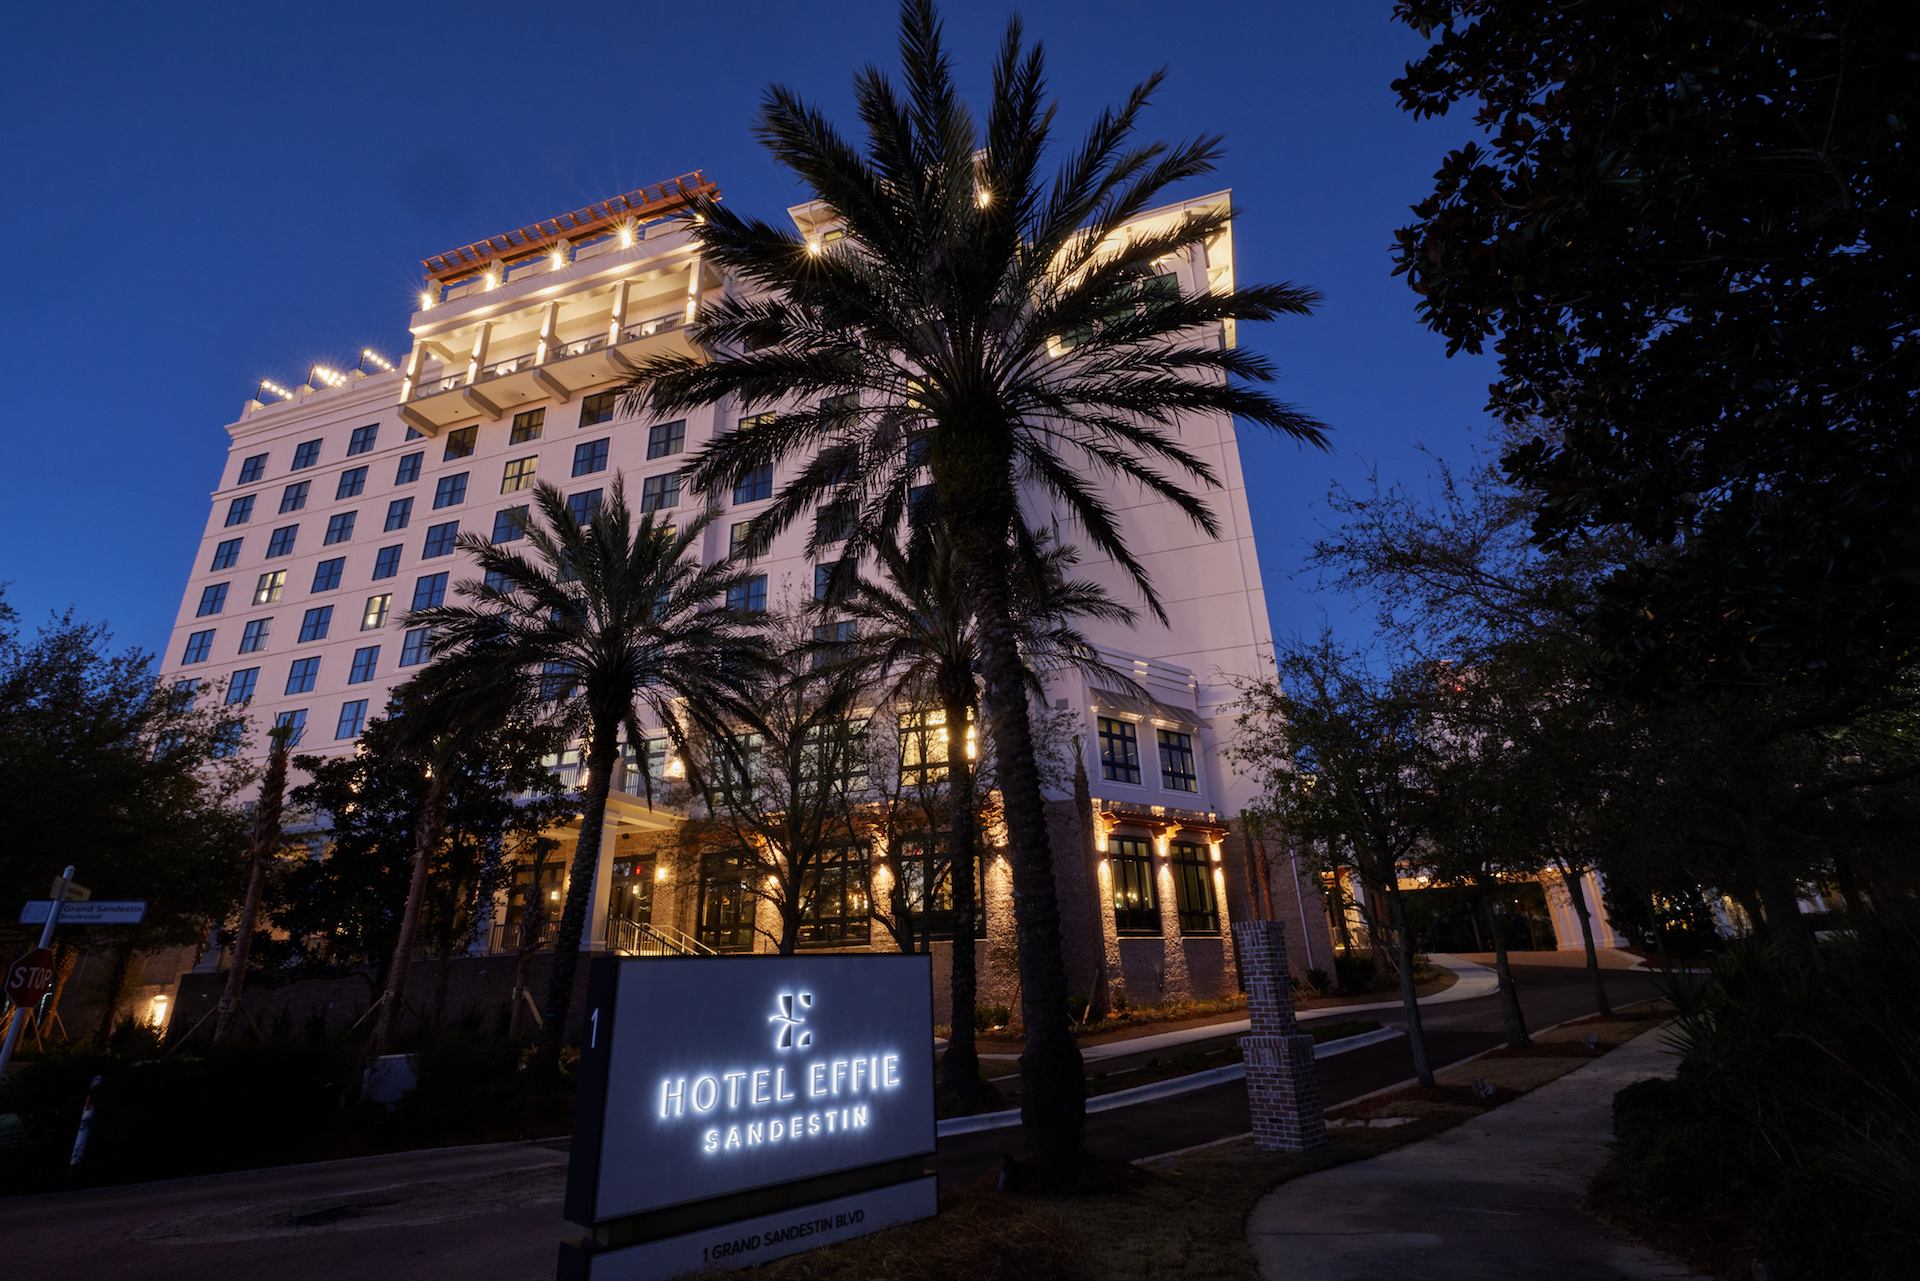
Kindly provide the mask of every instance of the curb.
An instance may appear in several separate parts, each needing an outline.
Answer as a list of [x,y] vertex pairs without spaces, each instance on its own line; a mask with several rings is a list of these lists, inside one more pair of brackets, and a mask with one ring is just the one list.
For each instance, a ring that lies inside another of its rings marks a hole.
[[[1100,1096],[1087,1101],[1085,1112],[1093,1114],[1174,1096],[1245,1078],[1244,1064],[1232,1064]],[[944,1138],[1020,1125],[1019,1109],[941,1120],[936,1127],[937,1137]],[[1375,1031],[1326,1042],[1315,1046],[1315,1060],[1367,1047],[1404,1035],[1400,1030],[1382,1028]]]

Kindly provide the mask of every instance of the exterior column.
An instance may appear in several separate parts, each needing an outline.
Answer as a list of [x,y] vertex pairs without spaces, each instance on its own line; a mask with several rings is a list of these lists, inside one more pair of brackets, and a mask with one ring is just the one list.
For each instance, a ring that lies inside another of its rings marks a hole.
[[1112,865],[1108,856],[1108,828],[1102,815],[1095,813],[1095,837],[1097,854],[1098,906],[1110,1001],[1114,991],[1125,992],[1125,977],[1116,924]]
[[492,326],[492,322],[483,322],[479,327],[473,351],[470,357],[466,381],[466,386],[473,386],[479,381],[480,375],[486,364]]
[[623,279],[616,284],[612,299],[612,312],[609,327],[607,344],[610,348],[619,344],[626,322],[630,281]]
[[1163,944],[1162,995],[1164,1001],[1187,1000],[1192,998],[1192,985],[1179,918],[1177,884],[1170,858],[1171,832],[1164,830],[1154,836],[1156,891]]
[[1210,870],[1216,902],[1221,937],[1223,961],[1226,974],[1230,976],[1234,973],[1235,961],[1235,946],[1230,917],[1222,857],[1222,846],[1220,838],[1214,837],[1209,844],[1211,866]]
[[611,895],[612,865],[618,849],[619,831],[616,818],[609,811],[603,824],[593,893],[590,899],[588,927],[583,933],[582,950],[603,951],[608,948],[606,916]]
[[1295,1020],[1283,921],[1242,922],[1234,927],[1247,981],[1251,1035],[1240,1038],[1256,1147],[1268,1151],[1302,1152],[1323,1146],[1327,1139],[1312,1035],[1300,1033]]

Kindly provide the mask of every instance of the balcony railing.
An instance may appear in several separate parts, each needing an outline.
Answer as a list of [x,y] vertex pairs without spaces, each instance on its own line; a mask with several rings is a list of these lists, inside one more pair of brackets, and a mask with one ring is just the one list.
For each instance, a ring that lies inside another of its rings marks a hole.
[[[609,341],[604,333],[559,345],[549,353],[546,362],[536,362],[536,352],[528,352],[495,360],[482,367],[474,383],[469,385],[467,371],[460,369],[421,379],[411,399],[418,400],[538,368],[549,368],[561,362],[606,349]],[[619,340],[620,344],[671,332],[685,327],[687,322],[684,308],[661,316],[624,326]]]

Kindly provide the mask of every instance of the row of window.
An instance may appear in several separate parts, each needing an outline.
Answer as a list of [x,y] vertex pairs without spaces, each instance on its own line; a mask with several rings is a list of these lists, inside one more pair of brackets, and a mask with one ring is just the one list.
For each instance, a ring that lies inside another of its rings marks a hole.
[[[1162,935],[1161,899],[1147,839],[1118,836],[1109,838],[1108,855],[1113,871],[1115,929],[1121,934],[1137,936]],[[1218,909],[1206,848],[1197,844],[1172,842],[1170,853],[1180,934],[1218,934],[1220,929]]]
[[[1103,780],[1140,785],[1142,778],[1136,727],[1132,722],[1102,717],[1097,719]],[[1157,731],[1162,787],[1173,791],[1198,792],[1197,774],[1191,736],[1183,732],[1161,729]]]
[[[417,610],[444,605],[451,572],[442,572],[418,577],[409,608]],[[328,639],[335,606],[327,605],[305,610],[297,640],[302,643]],[[392,592],[367,597],[361,616],[360,631],[377,630],[384,626],[391,608]],[[244,626],[238,653],[249,653],[265,649],[271,634],[272,616],[250,620]],[[285,583],[286,571],[274,571],[261,575],[252,601],[256,605],[278,603]],[[181,659],[183,665],[204,661],[210,656],[216,628],[190,634]],[[219,613],[228,585],[224,583],[208,587],[202,597],[201,614]],[[322,571],[334,566],[333,580],[323,587],[317,574],[315,591],[337,587],[339,561],[323,562]]]
[[[368,707],[368,699],[343,702],[336,724],[335,741],[357,738],[364,730]],[[275,728],[292,728],[289,747],[298,747],[303,739],[307,721],[308,709],[302,708],[281,712],[275,716]]]

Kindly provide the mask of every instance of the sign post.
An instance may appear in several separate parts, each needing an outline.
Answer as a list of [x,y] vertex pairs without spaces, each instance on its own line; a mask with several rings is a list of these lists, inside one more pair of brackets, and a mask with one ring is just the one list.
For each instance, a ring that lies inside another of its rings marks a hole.
[[[24,1030],[27,1011],[52,982],[55,959],[48,946],[59,918],[48,910],[38,947],[15,962],[8,970],[5,981],[6,994],[13,1001],[16,1008],[4,1041],[0,1046],[0,1076],[2,1076]],[[75,869],[69,865],[55,884],[52,902],[63,902]],[[16,985],[25,998],[15,995]],[[28,923],[23,910],[22,923]]]
[[795,957],[593,959],[590,967],[577,1107],[564,1212],[585,1234],[560,1248],[561,1281],[649,1281],[711,1266],[743,1267],[934,1214],[937,1182],[923,1167],[935,1144],[931,963],[929,955],[836,955]]

